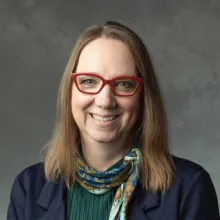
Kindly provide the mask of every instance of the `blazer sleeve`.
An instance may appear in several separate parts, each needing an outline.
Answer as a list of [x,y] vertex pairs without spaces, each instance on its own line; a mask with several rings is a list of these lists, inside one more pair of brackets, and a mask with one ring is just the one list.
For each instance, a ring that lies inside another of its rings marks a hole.
[[180,212],[180,219],[183,220],[220,220],[219,210],[217,196],[211,179],[209,175],[205,170],[200,170],[195,176],[183,197],[183,199],[181,203]]
[[26,194],[25,190],[18,177],[17,177],[14,182],[11,191],[10,196],[10,200],[7,213],[7,220],[25,220],[25,212],[24,208],[25,206]]

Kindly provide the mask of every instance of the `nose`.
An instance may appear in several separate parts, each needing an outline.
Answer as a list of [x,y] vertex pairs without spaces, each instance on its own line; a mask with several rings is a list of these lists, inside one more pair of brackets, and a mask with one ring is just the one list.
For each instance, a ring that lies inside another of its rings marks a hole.
[[95,104],[99,107],[103,109],[110,109],[115,107],[116,106],[116,102],[114,94],[113,94],[109,85],[105,85],[102,89],[98,94],[96,94],[95,100]]

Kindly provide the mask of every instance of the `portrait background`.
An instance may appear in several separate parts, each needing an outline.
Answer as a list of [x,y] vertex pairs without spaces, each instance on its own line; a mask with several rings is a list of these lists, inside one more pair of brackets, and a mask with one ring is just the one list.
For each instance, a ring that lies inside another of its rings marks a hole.
[[55,120],[56,100],[59,83],[66,63],[76,40],[84,29],[92,24],[101,24],[105,21],[112,20],[121,22],[128,26],[140,35],[150,51],[163,94],[168,116],[170,144],[171,152],[178,156],[192,160],[202,165],[210,174],[214,183],[220,202],[220,64],[220,0],[166,0],[116,0],[107,1],[99,0],[90,1],[82,0],[78,1],[64,0],[0,0],[0,171],[1,175],[0,188],[0,219],[5,219],[9,200],[11,186],[16,175],[24,168],[40,160],[40,151],[51,135]]

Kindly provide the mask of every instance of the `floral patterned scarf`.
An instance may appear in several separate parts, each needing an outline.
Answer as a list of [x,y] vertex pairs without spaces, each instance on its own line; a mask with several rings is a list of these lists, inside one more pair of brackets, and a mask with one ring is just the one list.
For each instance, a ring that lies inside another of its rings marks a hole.
[[123,162],[117,166],[102,172],[98,172],[94,169],[86,164],[82,156],[77,158],[76,178],[79,183],[86,189],[90,192],[96,194],[103,194],[112,188],[117,186],[117,190],[113,202],[112,208],[111,208],[109,220],[127,220],[126,216],[127,208],[128,203],[136,186],[139,173],[139,164],[140,152],[137,148],[133,148],[130,152],[125,155]]

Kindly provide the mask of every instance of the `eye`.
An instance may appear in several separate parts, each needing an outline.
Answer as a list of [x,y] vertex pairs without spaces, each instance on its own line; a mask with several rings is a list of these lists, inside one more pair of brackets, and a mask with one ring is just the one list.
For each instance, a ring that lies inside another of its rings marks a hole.
[[117,87],[129,89],[127,88],[134,88],[134,83],[127,81],[116,81],[116,83],[115,81],[113,85]]
[[80,84],[84,84],[88,85],[95,84],[95,80],[93,79],[85,79],[83,80],[82,80],[78,83]]

